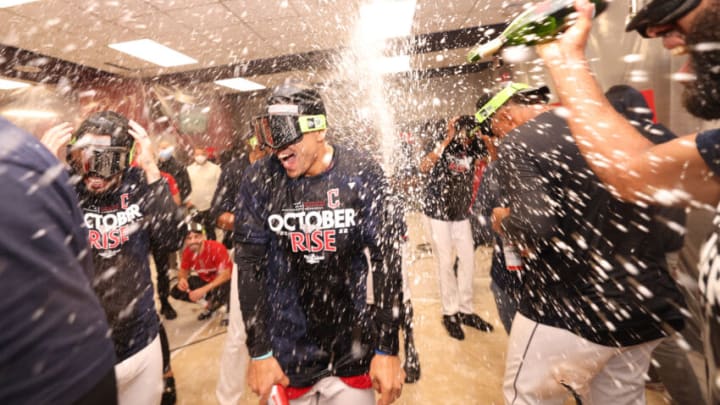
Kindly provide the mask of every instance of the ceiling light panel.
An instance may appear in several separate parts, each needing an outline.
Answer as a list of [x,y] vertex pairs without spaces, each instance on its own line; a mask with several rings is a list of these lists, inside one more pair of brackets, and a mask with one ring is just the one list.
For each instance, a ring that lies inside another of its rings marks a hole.
[[149,39],[137,40],[107,45],[111,48],[157,65],[164,67],[170,67],[194,64],[198,61],[189,56]]

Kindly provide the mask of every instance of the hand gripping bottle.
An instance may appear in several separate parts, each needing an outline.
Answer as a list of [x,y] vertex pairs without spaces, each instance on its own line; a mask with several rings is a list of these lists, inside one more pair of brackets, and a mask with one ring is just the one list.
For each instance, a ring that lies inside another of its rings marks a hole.
[[[475,62],[496,53],[505,46],[526,45],[535,45],[553,40],[558,33],[562,32],[570,26],[573,20],[569,16],[575,12],[574,5],[575,0],[545,0],[530,7],[515,18],[500,35],[488,42],[478,45],[469,52],[467,58],[468,62]],[[606,9],[609,1],[601,0],[589,0],[596,5],[596,16]]]

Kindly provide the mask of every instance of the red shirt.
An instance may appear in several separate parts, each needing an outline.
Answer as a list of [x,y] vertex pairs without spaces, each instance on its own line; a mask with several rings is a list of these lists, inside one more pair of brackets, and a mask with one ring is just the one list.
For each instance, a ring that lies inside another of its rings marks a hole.
[[229,257],[228,251],[222,243],[212,240],[205,240],[199,253],[195,253],[188,248],[185,248],[182,255],[181,268],[194,271],[198,274],[198,276],[206,282],[211,282],[216,278],[220,270],[226,269],[231,272],[233,265]]

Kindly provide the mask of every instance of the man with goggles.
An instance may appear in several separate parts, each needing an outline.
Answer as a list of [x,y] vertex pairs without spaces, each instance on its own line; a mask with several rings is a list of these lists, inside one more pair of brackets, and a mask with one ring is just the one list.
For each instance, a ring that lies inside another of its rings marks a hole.
[[140,125],[113,111],[105,111],[90,115],[73,134],[70,124],[62,124],[53,128],[43,136],[43,143],[58,153],[67,142],[66,157],[72,173],[83,178],[76,186],[92,251],[95,270],[92,285],[102,305],[111,328],[117,361],[115,368],[118,385],[118,404],[160,403],[163,387],[163,363],[159,334],[160,324],[155,308],[148,256],[151,241],[166,250],[177,250],[184,238],[183,214],[173,202],[167,183],[161,179],[149,137]]
[[[247,377],[250,388],[265,402],[274,384],[284,385],[291,400],[319,403],[375,404],[373,385],[381,393],[377,404],[389,404],[399,397],[404,377],[398,354],[399,318],[393,310],[400,301],[400,256],[395,245],[381,240],[386,234],[385,206],[387,198],[386,179],[379,165],[369,157],[327,141],[324,103],[316,89],[296,82],[288,82],[274,89],[267,106],[267,115],[254,120],[264,145],[272,150],[273,155],[250,166],[244,173],[235,210],[235,257],[238,270],[240,304],[247,334],[247,344],[251,359]],[[373,278],[374,309],[367,304],[367,277],[370,270]],[[370,267],[365,253],[370,252]]]

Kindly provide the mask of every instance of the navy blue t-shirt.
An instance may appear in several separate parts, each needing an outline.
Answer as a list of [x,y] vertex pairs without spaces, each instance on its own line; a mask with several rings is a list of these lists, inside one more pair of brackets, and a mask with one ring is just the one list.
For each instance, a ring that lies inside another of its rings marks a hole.
[[3,187],[0,202],[0,273],[3,289],[0,301],[0,404],[69,404],[78,400],[100,381],[113,367],[115,358],[104,312],[90,284],[93,270],[87,242],[87,230],[83,228],[83,218],[63,165],[33,137],[0,118],[0,183]]
[[[374,348],[395,354],[397,350],[397,317],[393,315],[391,306],[398,304],[400,289],[399,263],[390,258],[394,244],[383,243],[385,209],[386,183],[380,166],[365,156],[341,147],[335,147],[333,161],[328,171],[315,176],[290,179],[275,155],[261,160],[246,169],[239,192],[235,214],[235,254],[238,267],[241,305],[248,333],[247,345],[252,356],[259,356],[271,349],[294,387],[310,386],[326,375],[351,376],[367,373]],[[368,249],[372,266],[376,312],[371,314],[367,303]],[[255,260],[248,260],[248,246],[261,247],[251,255],[263,261],[254,274],[250,267]],[[375,346],[370,323],[374,320],[382,330]],[[249,277],[261,282],[248,288],[243,280]],[[260,291],[260,296],[253,303],[249,298]]]
[[87,191],[82,181],[76,186],[85,223],[89,230],[89,240],[94,262],[93,286],[102,304],[110,324],[118,362],[125,360],[148,345],[157,335],[159,325],[153,298],[154,293],[149,264],[150,243],[168,251],[179,249],[187,229],[182,225],[183,216],[173,201],[164,178],[148,185],[144,173],[140,168],[131,167],[125,170],[118,188],[101,195],[95,195]]

